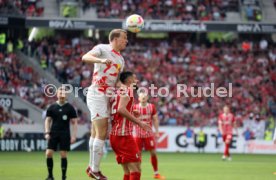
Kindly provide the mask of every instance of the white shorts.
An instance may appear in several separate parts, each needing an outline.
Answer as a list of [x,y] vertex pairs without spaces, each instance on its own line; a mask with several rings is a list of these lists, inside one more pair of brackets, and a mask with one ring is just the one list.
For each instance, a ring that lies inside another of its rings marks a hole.
[[99,119],[108,118],[110,117],[110,98],[108,97],[103,93],[98,91],[96,87],[90,86],[88,89],[86,100],[88,108],[90,112],[91,117],[91,121]]

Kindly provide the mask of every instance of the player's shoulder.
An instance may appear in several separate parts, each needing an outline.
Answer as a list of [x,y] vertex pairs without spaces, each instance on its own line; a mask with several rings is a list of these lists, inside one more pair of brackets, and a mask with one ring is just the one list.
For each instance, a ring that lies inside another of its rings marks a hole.
[[51,104],[50,104],[47,109],[48,110],[56,109],[56,108],[58,104],[55,102]]
[[113,48],[109,45],[111,44],[97,44],[99,45],[94,46],[103,50],[110,50]]
[[148,106],[150,107],[154,107],[156,106],[152,103],[148,103]]
[[67,101],[66,106],[69,108],[75,110],[74,106],[68,102]]

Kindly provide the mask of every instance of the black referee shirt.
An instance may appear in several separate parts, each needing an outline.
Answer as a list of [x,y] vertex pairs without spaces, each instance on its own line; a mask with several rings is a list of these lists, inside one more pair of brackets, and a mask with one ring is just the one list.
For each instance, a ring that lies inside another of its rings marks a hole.
[[77,118],[77,114],[74,108],[70,103],[66,102],[65,104],[61,105],[60,106],[57,102],[53,104],[47,109],[46,117],[51,117],[52,119],[52,124],[50,132],[53,133],[57,132],[62,133],[69,133],[70,135],[70,119],[75,118]]

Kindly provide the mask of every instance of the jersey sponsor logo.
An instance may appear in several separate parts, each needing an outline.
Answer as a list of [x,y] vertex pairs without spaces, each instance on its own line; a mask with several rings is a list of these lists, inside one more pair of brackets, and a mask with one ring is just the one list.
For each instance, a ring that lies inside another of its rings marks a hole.
[[168,148],[168,143],[169,137],[168,139],[168,134],[167,134],[164,132],[160,132],[159,134],[159,138],[157,139],[157,143],[156,147],[160,149],[164,149]]

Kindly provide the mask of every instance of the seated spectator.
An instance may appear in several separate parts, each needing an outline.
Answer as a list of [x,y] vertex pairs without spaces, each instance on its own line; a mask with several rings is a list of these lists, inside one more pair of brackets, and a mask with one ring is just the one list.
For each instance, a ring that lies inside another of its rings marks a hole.
[[6,139],[13,138],[13,133],[9,127],[5,133],[4,138]]

